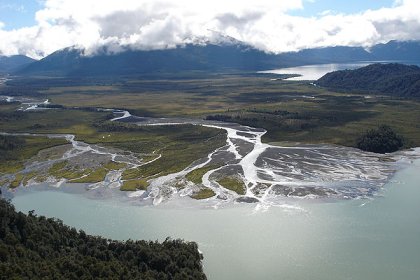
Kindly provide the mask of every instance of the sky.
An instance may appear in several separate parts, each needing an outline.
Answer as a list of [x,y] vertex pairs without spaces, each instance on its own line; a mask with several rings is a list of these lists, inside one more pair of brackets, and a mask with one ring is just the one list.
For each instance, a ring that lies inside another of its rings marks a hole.
[[378,43],[384,43],[390,40],[420,40],[420,0],[217,0],[49,0],[0,0],[0,55],[22,54],[39,59],[59,49],[72,46],[86,50],[85,55],[93,55],[105,46],[108,52],[117,53],[127,48],[144,50],[170,48],[191,43],[199,44],[218,43],[228,36],[244,42],[264,51],[278,53],[317,47],[336,46],[357,46],[368,47]]

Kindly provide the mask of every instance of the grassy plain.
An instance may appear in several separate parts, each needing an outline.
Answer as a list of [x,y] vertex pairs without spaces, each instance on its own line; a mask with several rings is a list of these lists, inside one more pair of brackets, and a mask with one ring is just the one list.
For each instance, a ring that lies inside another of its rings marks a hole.
[[39,151],[52,147],[60,145],[67,143],[64,139],[53,139],[45,137],[35,137],[25,136],[20,138],[23,139],[23,145],[11,151],[7,151],[0,149],[0,176],[4,174],[11,173],[15,173],[23,169],[25,161],[30,158],[38,154]]
[[188,180],[196,184],[202,184],[202,178],[206,172],[207,173],[209,171],[217,168],[221,166],[215,165],[208,165],[194,170],[189,173],[185,176],[187,180]]
[[215,195],[214,191],[208,188],[204,188],[202,189],[201,189],[197,192],[192,195],[191,194],[191,198],[199,200],[211,198],[211,197],[215,196]]
[[[75,109],[61,110],[48,110],[32,112],[14,112],[16,108],[8,107],[0,117],[0,131],[12,133],[22,132],[33,133],[67,133],[76,135],[76,139],[92,144],[97,144],[120,149],[137,154],[139,158],[154,159],[161,153],[160,158],[153,162],[135,169],[129,169],[124,174],[124,180],[150,177],[158,174],[162,175],[180,171],[188,166],[193,162],[206,156],[210,152],[225,144],[226,138],[224,131],[194,125],[139,127],[133,124],[111,123],[107,120],[111,117],[109,113]],[[62,139],[49,139],[45,137],[27,137],[27,149],[14,151],[17,162],[3,162],[0,166],[0,171],[7,173],[15,173],[22,169],[24,160],[36,155],[40,150],[53,146],[68,143]],[[120,169],[122,166],[105,166],[95,170],[74,170],[65,166],[65,163],[58,163],[49,170],[49,174],[59,178],[64,178],[80,183],[101,181],[109,169]]]
[[[213,129],[208,129],[204,127],[189,125],[184,125],[180,126],[168,126],[160,127],[161,137],[148,140],[153,142],[146,143],[144,147],[152,146],[156,148],[155,153],[161,154],[160,158],[146,165],[141,166],[135,169],[130,169],[123,173],[123,179],[132,179],[141,177],[146,178],[152,177],[157,175],[161,176],[180,171],[190,165],[193,161],[204,157],[217,148],[223,146],[226,142],[226,137],[224,131]],[[161,146],[156,147],[157,143]],[[151,152],[149,150],[142,152]]]
[[243,181],[238,178],[234,177],[224,177],[217,180],[217,182],[223,187],[230,190],[235,192],[240,195],[244,195],[246,189],[244,184]]
[[[202,158],[215,149],[225,144],[225,135],[223,131],[191,125],[150,127],[138,127],[134,125],[109,123],[110,113],[93,111],[91,107],[128,109],[132,113],[139,116],[204,118],[211,116],[255,127],[264,127],[268,131],[262,140],[266,142],[280,142],[327,143],[354,146],[357,138],[366,130],[385,123],[407,139],[407,146],[420,146],[420,100],[406,100],[377,95],[367,96],[355,93],[337,93],[302,82],[272,80],[268,77],[254,75],[213,75],[209,78],[173,79],[120,79],[115,81],[78,85],[76,81],[71,82],[63,81],[57,86],[48,82],[31,91],[30,95],[49,99],[54,104],[64,105],[66,109],[25,112],[16,112],[18,104],[0,103],[0,132],[65,133],[75,134],[77,139],[93,144],[99,144],[132,152],[147,161],[162,156],[149,164],[123,172],[124,190],[145,189],[148,179],[182,170],[196,160]],[[14,159],[0,164],[0,173],[20,171],[25,158],[29,158],[42,149],[63,144],[65,140],[40,137],[26,137],[27,146],[14,153]],[[200,185],[202,175],[214,167],[205,166],[186,175],[186,179]],[[230,178],[222,178],[218,183],[241,194],[244,189],[240,182]],[[100,180],[106,172],[106,167],[99,170],[88,170],[94,174],[81,178],[83,182]],[[64,174],[72,181],[86,174],[70,170]],[[193,195],[198,199],[211,196],[209,189]]]
[[41,92],[55,103],[67,106],[78,106],[83,103],[87,106],[114,107],[128,109],[136,115],[164,117],[177,116],[203,118],[209,115],[226,115],[232,117],[232,121],[252,126],[265,128],[269,131],[262,139],[266,142],[280,142],[284,141],[314,143],[329,143],[353,146],[357,138],[364,131],[382,124],[387,124],[406,137],[412,146],[420,146],[420,126],[415,120],[420,119],[420,102],[416,100],[406,100],[377,95],[373,96],[332,92],[305,82],[299,82],[272,80],[267,77],[247,75],[215,75],[210,78],[188,79],[121,80],[111,85],[100,85],[77,87],[51,87]]
[[142,190],[146,190],[149,185],[149,183],[144,179],[135,179],[133,180],[128,180],[124,181],[121,187],[120,186],[120,190],[125,191],[131,191]]

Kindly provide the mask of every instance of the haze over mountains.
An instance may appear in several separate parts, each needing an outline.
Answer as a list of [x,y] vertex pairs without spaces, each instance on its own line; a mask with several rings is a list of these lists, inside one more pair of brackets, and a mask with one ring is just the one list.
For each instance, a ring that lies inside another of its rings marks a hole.
[[17,64],[13,67],[7,67],[8,71],[18,75],[88,76],[118,76],[146,74],[172,73],[186,71],[221,72],[254,71],[313,64],[354,62],[359,61],[412,61],[419,60],[420,46],[420,41],[408,41],[404,42],[394,41],[374,46],[368,50],[361,47],[333,47],[310,49],[294,52],[278,54],[267,53],[240,42],[231,40],[220,44],[194,45],[188,45],[171,49],[140,51],[127,50],[116,54],[109,54],[106,48],[93,56],[85,56],[82,49],[68,48],[57,51],[42,59],[24,66]]
[[23,67],[31,63],[37,61],[33,59],[26,56],[20,55],[11,56],[9,57],[0,55],[0,74],[3,73],[9,73],[14,72]]

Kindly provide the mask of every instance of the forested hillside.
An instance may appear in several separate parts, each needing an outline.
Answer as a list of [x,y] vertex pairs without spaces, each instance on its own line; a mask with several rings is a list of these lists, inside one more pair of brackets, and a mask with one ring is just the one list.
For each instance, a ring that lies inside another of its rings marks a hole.
[[372,94],[384,94],[399,97],[420,97],[420,67],[392,63],[394,64],[374,64],[354,70],[345,70],[332,72],[325,75],[316,82],[317,85],[335,90],[357,92]]
[[179,240],[167,240],[162,243],[147,241],[131,241],[121,242],[88,235],[83,232],[67,226],[57,219],[47,218],[30,213],[26,215],[21,212],[17,213],[12,205],[0,198],[0,279],[156,279],[206,279],[201,266],[202,257],[198,250],[196,243],[189,243]]

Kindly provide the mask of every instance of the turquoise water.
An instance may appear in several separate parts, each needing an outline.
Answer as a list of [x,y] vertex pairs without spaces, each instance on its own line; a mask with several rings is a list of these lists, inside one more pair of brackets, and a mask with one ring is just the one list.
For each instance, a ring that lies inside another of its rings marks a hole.
[[386,186],[379,196],[372,200],[359,200],[325,203],[308,200],[298,200],[292,203],[292,207],[269,208],[265,211],[255,210],[255,205],[236,205],[218,210],[206,208],[195,201],[187,207],[183,201],[173,201],[157,207],[141,207],[117,198],[101,200],[88,198],[80,194],[73,194],[55,190],[19,192],[12,201],[18,209],[25,212],[33,209],[39,214],[62,219],[65,223],[90,233],[116,239],[142,239],[163,240],[168,236],[196,241],[204,255],[204,269],[210,279],[419,279],[420,269],[420,160],[416,160],[411,166],[398,172]]

